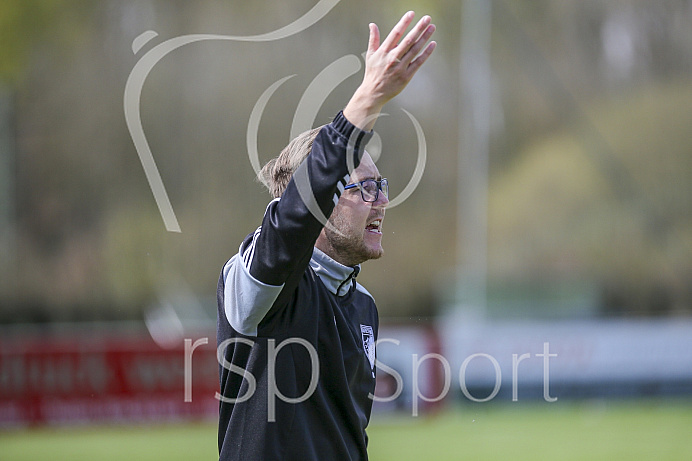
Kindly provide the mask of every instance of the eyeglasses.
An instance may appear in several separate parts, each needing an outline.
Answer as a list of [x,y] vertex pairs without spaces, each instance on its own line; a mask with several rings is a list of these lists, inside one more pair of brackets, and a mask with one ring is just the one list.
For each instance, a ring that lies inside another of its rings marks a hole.
[[355,183],[344,186],[344,190],[358,187],[360,189],[362,200],[366,202],[376,202],[379,197],[379,191],[381,190],[386,198],[388,195],[388,181],[385,177],[379,180],[368,179]]

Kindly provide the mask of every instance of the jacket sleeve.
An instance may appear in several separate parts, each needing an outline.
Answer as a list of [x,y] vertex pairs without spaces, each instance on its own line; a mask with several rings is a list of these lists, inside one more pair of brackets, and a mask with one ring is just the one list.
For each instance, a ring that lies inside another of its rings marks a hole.
[[349,166],[354,168],[358,166],[364,147],[372,133],[362,131],[350,123],[340,111],[331,123],[321,129],[314,141],[311,152],[295,172],[282,197],[271,202],[267,208],[261,226],[243,242],[238,253],[224,266],[224,308],[228,321],[235,330],[243,334],[253,336],[257,335],[257,327],[282,293],[292,293],[310,261],[314,246],[326,219],[330,216],[345,186],[350,180]]

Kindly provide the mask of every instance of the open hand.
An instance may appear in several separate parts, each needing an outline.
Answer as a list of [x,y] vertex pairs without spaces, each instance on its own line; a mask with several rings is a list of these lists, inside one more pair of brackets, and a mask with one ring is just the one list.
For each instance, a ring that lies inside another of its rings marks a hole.
[[404,34],[414,17],[414,13],[410,10],[399,21],[381,44],[379,28],[374,23],[370,23],[370,33],[363,81],[344,110],[344,114],[349,121],[364,130],[371,130],[384,104],[402,91],[422,65],[432,53],[436,45],[434,41],[426,44],[436,28],[431,22],[430,16],[423,16],[410,32],[404,38]]

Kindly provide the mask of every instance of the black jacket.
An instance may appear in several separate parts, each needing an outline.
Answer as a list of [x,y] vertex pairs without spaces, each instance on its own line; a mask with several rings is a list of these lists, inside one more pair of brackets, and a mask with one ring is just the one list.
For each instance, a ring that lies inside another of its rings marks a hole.
[[221,460],[367,460],[367,436],[365,430],[369,420],[375,384],[375,342],[377,337],[378,319],[374,299],[354,280],[360,268],[343,266],[315,248],[314,244],[322,228],[322,219],[330,215],[349,177],[348,162],[355,168],[369,134],[358,130],[341,113],[317,135],[310,154],[297,171],[280,200],[273,200],[267,208],[261,227],[243,241],[237,254],[224,266],[219,280],[217,342],[219,349],[221,396],[219,423],[219,451]]

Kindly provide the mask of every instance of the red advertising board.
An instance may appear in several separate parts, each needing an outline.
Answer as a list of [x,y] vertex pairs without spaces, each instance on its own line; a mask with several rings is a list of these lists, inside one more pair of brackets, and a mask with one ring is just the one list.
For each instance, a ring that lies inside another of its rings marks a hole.
[[17,334],[0,336],[0,426],[72,423],[83,423],[97,421],[163,420],[201,418],[216,418],[218,414],[218,363],[216,359],[216,343],[214,334],[193,336],[170,348],[162,348],[152,340],[146,330],[108,333],[77,331],[47,334]]

